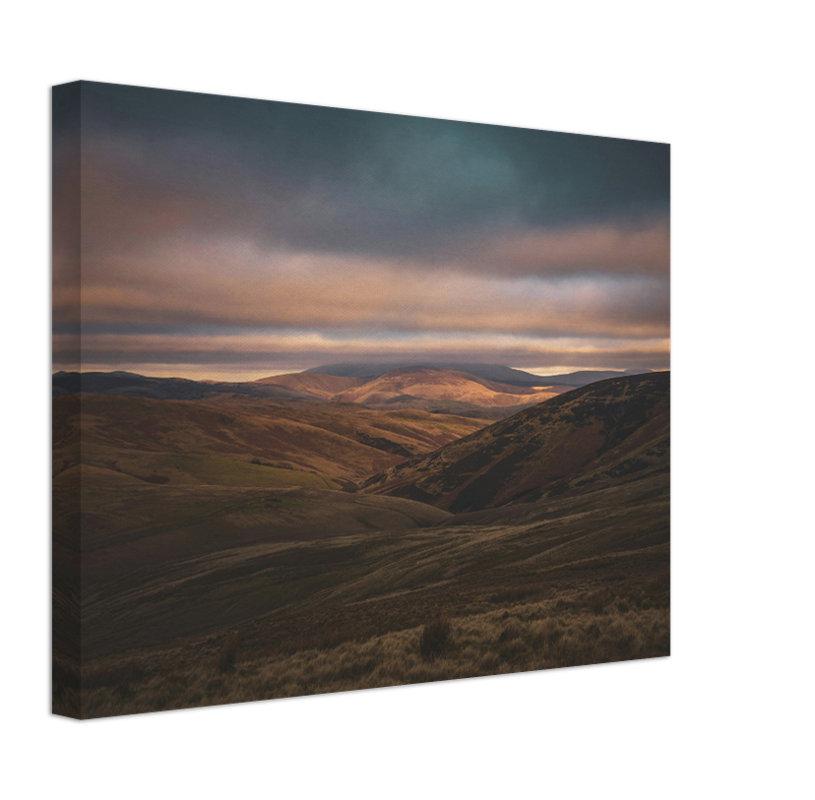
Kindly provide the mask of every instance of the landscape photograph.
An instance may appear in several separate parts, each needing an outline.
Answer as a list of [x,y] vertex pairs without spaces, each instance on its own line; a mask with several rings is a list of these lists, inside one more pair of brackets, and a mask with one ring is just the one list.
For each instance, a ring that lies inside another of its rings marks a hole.
[[670,656],[670,148],[668,144],[79,81],[53,88],[52,575],[52,711],[86,719]]

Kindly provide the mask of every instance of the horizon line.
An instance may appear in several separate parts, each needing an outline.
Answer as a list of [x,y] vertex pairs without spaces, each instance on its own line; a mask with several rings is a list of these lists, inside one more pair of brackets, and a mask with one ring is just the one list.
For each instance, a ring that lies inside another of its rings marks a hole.
[[[79,368],[69,369],[61,368],[55,370],[52,365],[51,377],[61,374],[118,374],[165,380],[186,380],[194,382],[239,383],[252,383],[266,378],[305,373],[322,374],[315,371],[319,367],[309,367],[299,370],[251,370],[252,374],[257,373],[259,377],[229,378],[224,376],[231,371],[225,370],[212,370],[210,376],[189,377],[180,372],[166,370],[166,374],[151,374],[147,372],[139,372],[129,369],[89,369]],[[535,377],[543,378],[589,372],[614,372],[622,374],[640,370],[637,368],[583,367],[567,366],[548,368],[520,368],[498,363],[473,362],[471,366],[502,366]],[[427,362],[406,362],[392,365],[390,369],[402,369],[410,367],[465,372]],[[670,367],[662,369],[642,368],[642,372],[661,372],[670,371]],[[339,362],[331,365],[319,365],[323,367],[335,367],[357,362]],[[385,365],[372,363],[371,366],[381,366]],[[465,366],[464,363],[455,366]]]

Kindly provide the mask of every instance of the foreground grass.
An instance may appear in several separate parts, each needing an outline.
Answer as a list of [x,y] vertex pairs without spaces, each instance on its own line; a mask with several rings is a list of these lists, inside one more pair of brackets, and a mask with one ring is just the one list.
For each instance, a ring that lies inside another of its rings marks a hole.
[[[670,647],[670,524],[667,474],[582,495],[456,517],[404,500],[333,493],[324,504],[313,490],[299,490],[274,498],[265,490],[259,498],[249,489],[231,490],[228,509],[212,517],[200,515],[182,525],[133,518],[142,511],[128,494],[117,507],[107,495],[107,513],[97,535],[90,523],[83,533],[83,577],[88,588],[83,608],[81,706],[79,672],[57,651],[54,673],[54,711],[84,718],[460,678],[669,655]],[[202,500],[214,500],[223,487],[203,488]],[[440,521],[416,515],[423,510],[443,515]],[[111,533],[111,520],[123,520],[121,532]],[[176,491],[176,487],[148,487],[147,491]],[[288,503],[296,492],[303,502]]]
[[[307,695],[663,656],[670,652],[670,610],[666,607],[651,607],[648,601],[639,605],[628,598],[598,599],[597,592],[586,592],[544,601],[505,605],[489,612],[451,619],[451,635],[444,651],[431,659],[421,656],[422,626],[394,631],[362,641],[347,641],[334,646],[331,642],[290,653],[257,657],[253,652],[242,654],[235,635],[205,640],[194,658],[181,650],[156,652],[138,662],[125,659],[97,664],[84,674],[83,718]],[[69,686],[62,695],[66,704],[77,700]],[[230,649],[227,668],[224,659],[225,647]]]

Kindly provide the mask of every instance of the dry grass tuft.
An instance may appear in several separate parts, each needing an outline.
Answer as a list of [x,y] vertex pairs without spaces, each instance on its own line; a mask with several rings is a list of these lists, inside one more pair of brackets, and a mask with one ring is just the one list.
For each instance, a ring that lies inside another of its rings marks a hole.
[[240,634],[236,633],[231,636],[225,643],[221,652],[219,660],[219,671],[221,674],[231,672],[234,668],[237,654],[241,641]]
[[501,632],[498,640],[502,643],[518,639],[522,636],[523,630],[517,618],[512,617],[508,621]]
[[[595,615],[582,590],[564,598],[571,609],[568,613],[556,612],[557,600],[519,605],[505,611],[490,611],[463,616],[430,618],[425,626],[399,629],[361,641],[346,641],[331,649],[318,647],[297,652],[254,652],[245,631],[238,647],[236,635],[204,643],[197,657],[177,651],[158,652],[142,664],[146,676],[122,696],[112,680],[116,671],[109,665],[91,670],[99,686],[86,688],[83,673],[82,716],[86,718],[123,713],[198,706],[472,677],[669,655],[670,649],[670,610],[630,608],[626,613],[615,610],[616,598],[606,606],[604,614]],[[55,708],[73,708],[78,702],[78,692],[63,689],[63,699],[55,702]],[[221,656],[233,665],[220,673]]]
[[599,590],[590,594],[587,599],[589,606],[595,615],[599,615],[603,614],[609,601],[608,594],[603,590]]
[[443,614],[439,614],[424,626],[420,639],[420,652],[424,660],[431,661],[442,655],[450,644],[452,629],[450,622]]

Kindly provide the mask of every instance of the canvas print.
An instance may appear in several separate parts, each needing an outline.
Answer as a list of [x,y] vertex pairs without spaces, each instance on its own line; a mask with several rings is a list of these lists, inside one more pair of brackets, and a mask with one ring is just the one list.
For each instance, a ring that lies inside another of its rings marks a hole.
[[670,649],[670,148],[660,143],[114,85],[81,81],[53,89],[53,375],[52,705],[54,713],[83,719],[669,656]]

